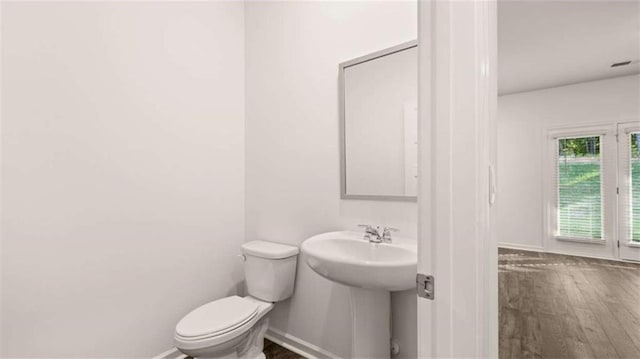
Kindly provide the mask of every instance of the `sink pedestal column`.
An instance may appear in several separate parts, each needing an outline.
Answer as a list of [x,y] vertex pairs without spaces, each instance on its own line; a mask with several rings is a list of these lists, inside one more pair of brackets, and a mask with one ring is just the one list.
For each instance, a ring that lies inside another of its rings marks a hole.
[[351,358],[356,359],[377,359],[390,358],[391,323],[390,302],[390,292],[382,290],[373,290],[350,287],[350,300],[352,316],[352,347]]

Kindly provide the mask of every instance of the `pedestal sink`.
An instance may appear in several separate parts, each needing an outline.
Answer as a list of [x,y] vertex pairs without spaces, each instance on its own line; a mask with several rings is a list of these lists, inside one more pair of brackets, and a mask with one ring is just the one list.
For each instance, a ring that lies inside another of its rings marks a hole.
[[371,243],[363,239],[363,232],[342,231],[325,233],[311,237],[303,242],[301,250],[305,255],[307,264],[318,274],[330,280],[350,287],[352,322],[352,347],[351,358],[390,358],[390,292],[415,288],[415,278],[417,267],[417,250],[416,241],[398,237],[393,239],[392,243]]

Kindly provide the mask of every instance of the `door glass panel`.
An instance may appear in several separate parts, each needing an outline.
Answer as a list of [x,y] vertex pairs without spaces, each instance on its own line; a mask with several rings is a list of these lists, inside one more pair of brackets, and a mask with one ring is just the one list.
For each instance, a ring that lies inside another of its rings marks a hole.
[[633,242],[640,242],[640,153],[639,149],[640,133],[630,133],[630,170],[631,176],[630,180],[631,218],[631,233],[630,237]]
[[557,194],[558,202],[557,221],[558,225],[557,236],[565,238],[588,239],[603,239],[602,212],[602,195],[601,190],[602,178],[600,136],[592,136],[590,137],[564,138],[558,139],[557,174]]

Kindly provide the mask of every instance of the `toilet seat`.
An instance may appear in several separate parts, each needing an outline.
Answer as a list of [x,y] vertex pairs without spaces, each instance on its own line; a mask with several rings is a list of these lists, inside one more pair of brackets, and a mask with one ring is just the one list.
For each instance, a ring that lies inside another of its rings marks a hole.
[[197,308],[188,314],[177,324],[176,328],[175,339],[185,345],[189,346],[214,345],[226,342],[235,338],[248,331],[258,319],[259,308],[259,304],[254,301],[249,300],[236,296],[231,296],[207,303]]

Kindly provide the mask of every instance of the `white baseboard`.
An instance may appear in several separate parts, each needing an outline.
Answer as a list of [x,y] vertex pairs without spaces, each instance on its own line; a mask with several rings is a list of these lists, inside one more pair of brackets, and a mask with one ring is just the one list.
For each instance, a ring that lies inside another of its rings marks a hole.
[[598,259],[618,262],[629,263],[637,264],[639,262],[638,261],[622,259],[611,257],[601,256],[597,256],[586,254],[579,254],[571,253],[570,251],[554,250],[548,250],[547,253],[557,254],[571,256],[575,256],[594,259]]
[[519,250],[531,251],[538,252],[556,254],[596,259],[600,259],[620,262],[629,263],[638,263],[637,261],[621,259],[616,258],[612,257],[602,256],[597,256],[586,254],[577,254],[569,251],[565,251],[552,249],[546,250],[542,247],[537,246],[523,245],[507,243],[500,242],[497,247]]
[[176,348],[172,348],[164,352],[153,357],[152,359],[182,359],[186,358],[186,355],[182,353]]
[[[266,338],[279,345],[308,359],[340,359],[339,356],[289,334],[270,328],[265,335]],[[183,359],[187,357],[175,348],[173,348],[153,357],[152,359]]]
[[503,242],[499,242],[497,247],[512,249],[530,251],[541,252],[545,252],[544,248],[541,246],[530,245],[516,244]]
[[292,335],[283,332],[273,328],[269,328],[265,336],[269,340],[289,350],[309,359],[339,359],[340,357],[315,345],[314,345]]

